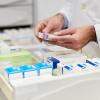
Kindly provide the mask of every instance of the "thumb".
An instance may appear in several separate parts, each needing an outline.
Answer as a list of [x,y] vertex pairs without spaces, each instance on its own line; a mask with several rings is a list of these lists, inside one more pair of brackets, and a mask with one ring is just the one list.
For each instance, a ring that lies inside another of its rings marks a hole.
[[48,23],[48,24],[43,30],[43,32],[49,33],[53,30],[54,26],[52,24]]

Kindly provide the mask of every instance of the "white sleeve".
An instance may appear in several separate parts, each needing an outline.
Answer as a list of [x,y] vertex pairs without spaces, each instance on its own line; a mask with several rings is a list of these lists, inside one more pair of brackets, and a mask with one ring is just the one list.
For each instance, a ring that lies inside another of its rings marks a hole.
[[72,8],[72,3],[67,1],[66,2],[66,3],[63,8],[58,12],[62,14],[68,19],[69,26],[68,24],[69,27],[71,25],[71,21],[72,11],[71,12]]
[[95,28],[97,39],[99,45],[100,47],[100,24],[96,24],[95,27]]

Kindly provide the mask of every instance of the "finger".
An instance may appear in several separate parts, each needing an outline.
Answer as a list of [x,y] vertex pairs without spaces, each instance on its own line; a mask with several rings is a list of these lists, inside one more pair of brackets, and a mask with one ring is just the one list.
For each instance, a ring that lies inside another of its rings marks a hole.
[[34,40],[36,44],[38,44],[42,42],[42,39],[38,38],[39,37],[34,37]]
[[42,32],[42,30],[46,27],[44,25],[40,24],[35,28],[35,34],[38,38],[38,33],[41,32]]
[[71,42],[69,43],[64,43],[52,42],[48,42],[51,44],[56,45],[67,48],[72,49],[73,49],[72,43]]
[[46,21],[41,21],[35,28],[34,32],[35,36],[39,37],[38,36],[38,32],[42,32],[44,28],[45,28],[47,24]]
[[74,33],[75,33],[75,29],[73,28],[67,28],[69,29],[65,29],[54,33],[54,35],[60,36],[65,35],[70,35]]
[[73,39],[72,35],[66,35],[64,36],[55,36],[49,37],[49,41],[56,41],[69,42],[73,42],[74,41],[74,37]]
[[56,32],[62,30],[59,28],[54,28],[48,33],[53,34]]
[[43,32],[50,33],[51,33],[51,32],[54,28],[54,26],[50,23],[46,24],[48,25],[43,29]]
[[66,41],[68,42],[64,41],[57,41],[57,42],[62,44],[65,43],[73,43],[68,41]]
[[70,49],[72,49],[72,45],[68,43],[69,44],[58,44],[58,46],[64,47]]

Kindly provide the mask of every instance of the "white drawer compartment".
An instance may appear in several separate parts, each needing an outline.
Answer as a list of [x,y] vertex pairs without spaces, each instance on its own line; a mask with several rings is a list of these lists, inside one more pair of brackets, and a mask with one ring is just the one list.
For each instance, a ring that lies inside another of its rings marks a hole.
[[32,24],[32,7],[30,6],[23,6],[21,7],[20,5],[19,7],[15,7],[3,8],[0,9],[0,26],[8,26],[19,25],[23,25]]
[[68,100],[100,100],[100,69],[99,71],[92,73],[81,74],[73,75],[68,76],[68,75],[56,77],[51,77],[49,76],[37,78],[36,79],[34,78],[27,79],[17,80],[12,81],[10,84],[2,77],[0,77],[0,86],[5,95],[7,96],[8,100]]
[[32,4],[32,0],[0,0],[0,6],[7,6],[16,5],[20,5],[23,4],[21,5],[26,4]]

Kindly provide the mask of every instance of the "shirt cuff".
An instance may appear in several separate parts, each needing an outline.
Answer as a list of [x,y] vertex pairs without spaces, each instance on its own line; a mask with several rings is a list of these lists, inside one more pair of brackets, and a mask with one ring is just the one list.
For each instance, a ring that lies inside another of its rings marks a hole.
[[97,42],[99,43],[100,46],[100,24],[95,24],[97,25],[94,25],[96,33],[97,38]]
[[58,13],[61,14],[64,18],[64,24],[63,28],[68,28],[69,24],[68,18],[62,13]]
[[64,28],[68,28],[69,24],[68,18],[63,14],[64,18]]

